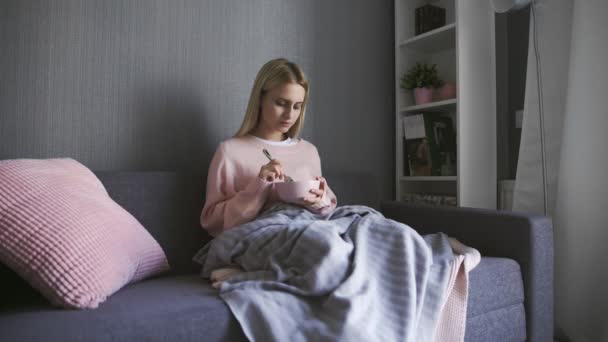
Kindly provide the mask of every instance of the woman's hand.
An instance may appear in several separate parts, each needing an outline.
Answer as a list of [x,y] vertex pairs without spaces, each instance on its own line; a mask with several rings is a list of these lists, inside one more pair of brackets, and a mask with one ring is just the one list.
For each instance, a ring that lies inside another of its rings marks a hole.
[[281,180],[284,176],[282,171],[282,167],[279,161],[274,159],[268,163],[262,166],[258,175],[259,178],[265,180],[269,182],[273,182],[278,179]]
[[302,199],[303,203],[308,206],[314,206],[319,204],[322,200],[325,194],[326,188],[327,188],[326,181],[324,177],[315,177],[315,179],[320,181],[320,184],[318,189],[311,189],[308,191],[312,194],[303,198]]

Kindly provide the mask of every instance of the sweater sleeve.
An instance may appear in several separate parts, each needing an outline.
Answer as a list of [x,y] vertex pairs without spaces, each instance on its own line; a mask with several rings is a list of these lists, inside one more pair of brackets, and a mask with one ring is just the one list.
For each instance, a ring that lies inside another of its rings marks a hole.
[[[325,215],[329,213],[336,208],[337,204],[337,198],[329,186],[329,184],[326,184],[326,189],[324,194],[320,202],[307,208],[311,211],[320,214]],[[318,176],[322,176],[321,165],[320,158],[318,152],[315,147],[315,159],[313,164],[316,172]]]
[[256,217],[268,198],[272,183],[253,176],[245,188],[239,191],[235,187],[235,181],[239,176],[233,162],[226,154],[225,148],[222,143],[216,151],[210,165],[207,179],[206,200],[200,219],[201,226],[207,230],[211,236],[215,236],[237,225],[250,221]]

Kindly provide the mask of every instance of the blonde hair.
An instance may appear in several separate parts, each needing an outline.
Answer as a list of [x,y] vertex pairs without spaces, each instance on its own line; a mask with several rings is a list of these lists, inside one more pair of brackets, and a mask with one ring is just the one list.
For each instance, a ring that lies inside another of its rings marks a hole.
[[291,138],[297,137],[303,125],[305,114],[305,110],[309,92],[309,86],[308,81],[304,73],[298,65],[284,58],[279,58],[271,60],[262,66],[257,75],[253,86],[244,118],[240,128],[235,135],[235,137],[242,137],[251,133],[258,125],[260,118],[262,97],[270,90],[284,83],[292,83],[301,85],[305,90],[305,96],[301,108],[300,116],[286,134]]

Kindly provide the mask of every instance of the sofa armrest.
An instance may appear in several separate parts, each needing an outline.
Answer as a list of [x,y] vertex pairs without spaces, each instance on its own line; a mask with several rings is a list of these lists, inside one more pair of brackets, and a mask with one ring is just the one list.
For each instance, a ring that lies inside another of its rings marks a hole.
[[388,201],[381,204],[381,210],[386,217],[406,224],[416,230],[422,235],[441,232],[479,250],[482,256],[488,256],[509,258],[518,262],[521,268],[524,290],[528,341],[553,341],[553,232],[551,220],[546,217],[510,212],[484,209],[444,207],[432,207],[412,205],[401,202]]

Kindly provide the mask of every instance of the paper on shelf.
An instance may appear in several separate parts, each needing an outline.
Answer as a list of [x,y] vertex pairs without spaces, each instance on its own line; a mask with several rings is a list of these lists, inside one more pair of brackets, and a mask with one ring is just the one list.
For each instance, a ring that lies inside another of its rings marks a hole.
[[422,138],[426,137],[423,114],[418,114],[416,115],[411,115],[403,117],[403,122],[404,134],[406,139],[415,139]]

